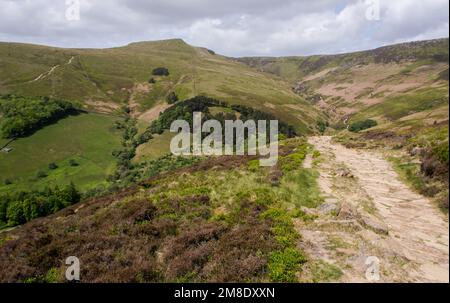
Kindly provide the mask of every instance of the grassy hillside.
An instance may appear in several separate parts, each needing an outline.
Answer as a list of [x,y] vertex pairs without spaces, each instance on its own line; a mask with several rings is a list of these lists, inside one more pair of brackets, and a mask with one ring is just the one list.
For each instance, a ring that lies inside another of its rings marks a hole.
[[[300,210],[301,206],[315,207],[321,203],[313,169],[303,169],[301,163],[309,149],[303,140],[294,139],[283,143],[280,165],[272,169],[259,167],[251,157],[211,158],[191,167],[157,176],[133,188],[72,206],[52,216],[38,219],[12,231],[0,234],[0,266],[4,269],[0,273],[0,281],[56,282],[64,280],[64,266],[54,256],[77,255],[83,263],[83,282],[102,282],[280,282],[295,282],[306,278],[302,273],[302,267],[309,262],[299,246],[301,238],[295,229],[294,222],[315,220]],[[341,275],[333,275],[332,280],[338,280]]]
[[[345,129],[349,124],[370,118],[376,120],[381,128],[399,131],[405,121],[414,120],[417,127],[432,127],[434,121],[439,122],[448,121],[448,94],[449,40],[445,39],[432,40],[407,43],[383,47],[373,50],[345,54],[303,57],[269,58],[242,58],[238,60],[261,71],[271,73],[276,75],[292,84],[292,88],[298,95],[307,100],[317,108],[327,114],[329,122],[337,129]],[[420,120],[418,114],[432,111],[435,120],[426,119],[424,114]]]
[[[164,104],[167,96],[171,91],[176,92],[180,100],[202,94],[221,99],[230,103],[252,106],[274,114],[296,126],[299,131],[310,132],[309,128],[320,114],[298,95],[294,94],[285,82],[255,71],[243,64],[219,55],[205,49],[192,47],[181,40],[167,40],[163,41],[134,43],[127,46],[109,49],[64,49],[24,44],[0,43],[0,65],[3,71],[0,77],[0,94],[11,93],[28,96],[49,96],[81,102],[89,109],[107,112],[114,112],[124,105],[130,105],[135,116],[147,120],[149,116],[144,114],[157,104]],[[166,77],[154,76],[155,83],[148,83],[153,69],[159,67],[169,68],[170,75]]]
[[380,64],[398,63],[408,61],[448,62],[449,56],[449,38],[424,41],[412,42],[382,47],[372,50],[350,53],[334,55],[321,55],[298,57],[244,57],[237,60],[257,69],[265,72],[274,74],[282,78],[293,82],[298,81],[311,74],[316,74],[321,71],[333,68],[347,68],[359,65],[366,65],[371,63]]
[[[302,57],[270,58],[243,58],[237,59],[257,70],[273,74],[291,83],[293,91],[326,114],[328,123],[333,128],[321,129],[337,136],[337,140],[350,147],[380,148],[392,160],[393,164],[409,184],[420,193],[432,198],[446,211],[448,211],[448,167],[448,147],[449,129],[449,93],[448,89],[449,51],[449,38],[400,44],[383,47],[373,50],[345,54]],[[365,125],[369,121],[377,125],[353,134],[347,130],[358,124]]]
[[[68,184],[72,181],[81,189],[86,190],[105,182],[107,175],[112,172],[115,166],[115,160],[111,154],[113,150],[120,147],[120,133],[113,129],[113,124],[118,118],[110,116],[97,114],[83,114],[76,116],[72,116],[61,120],[57,123],[46,127],[28,137],[15,140],[8,146],[14,149],[9,153],[0,152],[0,193],[19,190],[27,190],[57,185],[63,186]],[[54,163],[59,167],[53,170],[49,169],[49,163]],[[41,177],[37,177],[39,172],[43,173]],[[70,160],[76,161],[71,166]]]

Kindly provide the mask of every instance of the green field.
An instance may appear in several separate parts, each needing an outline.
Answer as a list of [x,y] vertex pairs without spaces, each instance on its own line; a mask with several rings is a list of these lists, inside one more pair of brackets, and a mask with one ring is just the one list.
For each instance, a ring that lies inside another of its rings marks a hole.
[[149,160],[155,160],[165,155],[170,154],[170,145],[172,138],[177,134],[173,133],[168,132],[170,131],[166,131],[161,135],[154,135],[154,138],[148,142],[140,146],[137,150],[136,156],[134,159],[135,162],[139,162]]
[[[64,119],[55,124],[48,126],[29,137],[19,139],[8,145],[14,149],[8,154],[0,152],[0,193],[15,190],[41,188],[46,186],[63,185],[74,182],[77,187],[83,190],[89,189],[105,182],[105,177],[115,169],[115,159],[111,156],[111,151],[120,147],[120,133],[113,128],[114,122],[119,118],[111,116],[96,114],[83,114]],[[48,164],[55,163],[59,168],[50,171]],[[48,177],[37,178],[38,171],[45,173]],[[79,166],[70,166],[70,160],[74,160]],[[7,186],[4,180],[8,180],[13,183]]]

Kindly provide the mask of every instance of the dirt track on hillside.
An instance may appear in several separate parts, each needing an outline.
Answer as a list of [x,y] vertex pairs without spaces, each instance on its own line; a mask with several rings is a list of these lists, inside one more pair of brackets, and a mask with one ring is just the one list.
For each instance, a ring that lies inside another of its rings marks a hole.
[[[366,262],[368,256],[375,256],[380,259],[380,282],[449,282],[449,240],[448,219],[426,198],[416,193],[400,181],[396,173],[388,162],[381,155],[368,151],[350,149],[332,142],[332,137],[313,137],[308,141],[323,154],[323,159],[317,168],[320,173],[319,184],[326,201],[340,201],[344,217],[332,218],[327,217],[319,219],[315,226],[301,227],[300,232],[311,245],[309,252],[318,258],[323,258],[329,262],[340,265],[344,272],[343,282],[365,282]],[[344,244],[340,249],[331,249],[327,239],[333,238],[336,243],[336,236]],[[336,176],[336,170],[345,167],[351,174],[350,178]],[[338,228],[328,228],[332,224]],[[373,232],[379,230],[387,232]],[[349,223],[352,227],[348,228]]]

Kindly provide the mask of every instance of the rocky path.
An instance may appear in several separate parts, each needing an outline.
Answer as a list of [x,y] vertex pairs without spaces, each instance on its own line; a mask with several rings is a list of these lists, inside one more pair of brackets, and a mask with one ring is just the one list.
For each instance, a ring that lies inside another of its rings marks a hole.
[[321,216],[313,226],[302,226],[300,231],[311,245],[309,252],[313,254],[321,253],[315,257],[322,258],[341,267],[344,272],[343,280],[352,282],[365,281],[369,257],[375,257],[379,260],[380,282],[449,282],[449,232],[448,219],[426,198],[416,193],[400,181],[396,173],[388,162],[379,155],[368,151],[349,149],[333,142],[331,137],[311,137],[309,141],[322,155],[322,160],[317,168],[320,172],[319,183],[325,202],[339,203],[339,216]]

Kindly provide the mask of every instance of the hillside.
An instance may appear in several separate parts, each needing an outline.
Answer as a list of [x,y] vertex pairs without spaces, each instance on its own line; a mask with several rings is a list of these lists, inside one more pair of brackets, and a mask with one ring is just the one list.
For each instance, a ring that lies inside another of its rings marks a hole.
[[[260,168],[252,157],[218,157],[205,160],[189,167],[160,175],[128,189],[85,201],[46,218],[38,219],[12,231],[0,234],[0,281],[56,282],[64,280],[64,267],[58,258],[67,255],[75,255],[83,260],[82,280],[94,282],[230,282],[234,281],[261,282],[292,282],[297,280],[297,275],[306,259],[296,247],[300,239],[294,228],[293,220],[310,220],[311,218],[300,210],[301,206],[315,207],[319,203],[313,169],[301,169],[301,163],[309,149],[304,140],[294,139],[283,144],[281,164],[274,169]],[[336,270],[332,265],[326,265],[331,269]]]
[[[336,140],[350,147],[390,150],[386,157],[390,158],[400,173],[418,191],[432,197],[439,196],[439,204],[448,206],[448,170],[436,169],[440,164],[436,158],[441,158],[443,163],[448,163],[448,144],[449,130],[448,126],[449,96],[448,86],[449,60],[449,38],[405,43],[383,47],[373,50],[337,55],[322,55],[305,57],[257,58],[241,58],[236,60],[247,64],[257,70],[272,74],[291,83],[292,90],[327,115],[328,133],[336,136]],[[358,132],[350,132],[346,130],[366,121],[374,121],[376,125]],[[435,176],[433,172],[423,179],[422,173],[426,165],[433,163],[431,171],[440,170],[440,176]]]
[[319,109],[327,113],[330,120],[336,124],[368,118],[377,118],[380,122],[387,123],[399,120],[407,121],[410,115],[425,111],[428,118],[424,123],[430,123],[445,121],[448,104],[448,81],[449,39],[444,39],[406,43],[384,47],[372,50],[346,54],[303,57],[269,58],[242,58],[238,60],[247,64],[258,70],[274,74],[290,82],[295,92],[308,100]]
[[[117,112],[121,107],[127,105],[132,109],[133,115],[146,122],[153,120],[161,110],[167,108],[166,98],[171,91],[175,92],[181,101],[202,94],[232,103],[256,107],[274,114],[294,125],[301,132],[311,132],[316,118],[321,115],[299,96],[293,93],[285,82],[252,70],[248,67],[206,49],[193,47],[179,39],[162,41],[133,43],[127,46],[108,49],[65,49],[34,45],[10,43],[0,43],[0,94],[13,94],[29,96],[47,96],[80,102],[88,109],[109,113]],[[170,73],[168,77],[152,75],[152,70],[158,67],[167,67]],[[148,83],[151,76],[156,83]]]
[[[41,46],[7,43],[0,43],[0,93],[60,98],[80,105],[85,112],[63,118],[11,143],[12,152],[0,154],[0,193],[11,193],[0,205],[0,282],[64,283],[65,257],[76,256],[81,260],[81,282],[367,282],[368,260],[380,260],[379,282],[448,282],[448,140],[449,136],[448,39],[401,44],[349,54],[280,58],[226,58],[207,49],[193,47],[180,40],[135,43],[112,49],[60,49]],[[257,157],[178,157],[167,155],[171,136],[167,129],[173,119],[192,116],[192,110],[201,108],[208,117],[278,117],[281,121],[280,159],[275,167],[260,167]],[[30,198],[17,190],[42,189],[50,185],[58,189],[32,193]],[[151,75],[156,67],[167,67],[169,76]],[[172,105],[167,104],[167,96],[174,91],[180,100]],[[61,191],[72,180],[81,191],[81,196],[70,187]]]
[[[83,191],[111,186],[106,179],[116,171],[117,161],[111,154],[119,148],[122,133],[115,128],[115,123],[126,117],[138,119],[136,125],[140,134],[168,107],[167,96],[174,91],[180,101],[202,94],[233,104],[244,105],[264,111],[295,127],[299,134],[314,133],[316,123],[323,115],[302,98],[294,93],[286,82],[253,70],[245,65],[216,54],[210,50],[193,47],[178,39],[161,41],[132,43],[126,46],[108,49],[66,49],[35,45],[12,43],[0,43],[0,95],[12,94],[30,98],[43,96],[70,101],[90,113],[64,119],[58,123],[39,130],[27,137],[17,138],[7,146],[13,150],[9,153],[0,153],[0,194],[25,189],[41,189],[46,186],[65,185],[72,181]],[[169,153],[170,133],[163,136],[155,135],[154,139],[139,146],[134,164],[136,165],[145,160],[154,160]],[[154,76],[153,69],[163,66],[169,70],[169,76]],[[56,164],[59,168],[51,171],[47,166]],[[2,138],[0,142],[2,146],[10,141]],[[70,166],[69,161],[77,161],[78,166]],[[3,124],[0,112],[0,125]]]

